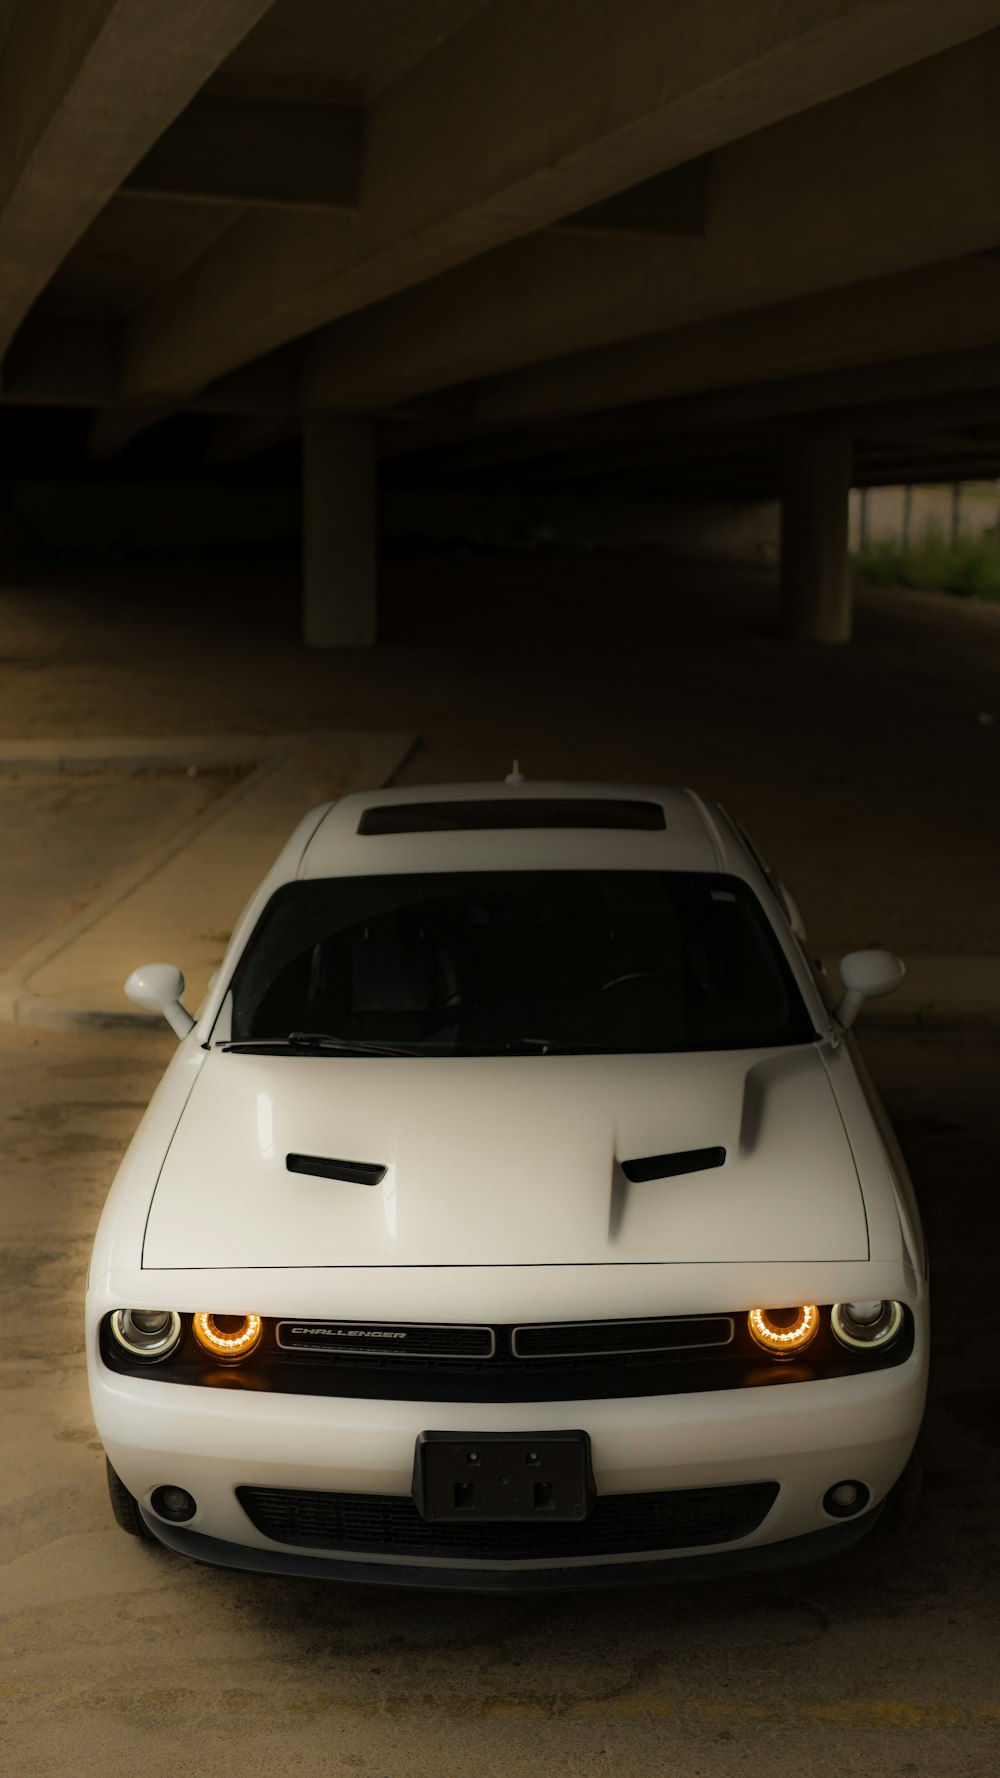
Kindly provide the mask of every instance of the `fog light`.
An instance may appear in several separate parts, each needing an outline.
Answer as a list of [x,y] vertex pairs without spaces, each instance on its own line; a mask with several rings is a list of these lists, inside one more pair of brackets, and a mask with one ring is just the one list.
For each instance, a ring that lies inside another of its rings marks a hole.
[[263,1329],[261,1316],[254,1314],[235,1316],[218,1315],[208,1312],[198,1312],[193,1316],[192,1327],[196,1339],[205,1351],[221,1362],[238,1362],[250,1355],[260,1342]]
[[155,1489],[151,1496],[151,1503],[158,1516],[172,1522],[183,1522],[191,1519],[197,1511],[196,1503],[192,1495],[177,1485],[164,1485]]
[[173,1311],[128,1309],[115,1311],[111,1318],[111,1331],[117,1343],[132,1356],[151,1361],[162,1359],[175,1349],[181,1339],[182,1325],[180,1315]]
[[856,1515],[867,1506],[870,1496],[868,1488],[862,1483],[856,1480],[844,1480],[832,1486],[823,1497],[823,1508],[831,1517],[848,1518]]
[[748,1314],[748,1326],[751,1336],[760,1347],[778,1357],[792,1356],[805,1349],[811,1342],[820,1328],[819,1306],[810,1304],[783,1309],[753,1307]]
[[840,1344],[855,1350],[869,1350],[886,1347],[896,1338],[903,1324],[903,1307],[898,1301],[865,1301],[856,1303],[834,1304],[831,1311],[831,1327]]

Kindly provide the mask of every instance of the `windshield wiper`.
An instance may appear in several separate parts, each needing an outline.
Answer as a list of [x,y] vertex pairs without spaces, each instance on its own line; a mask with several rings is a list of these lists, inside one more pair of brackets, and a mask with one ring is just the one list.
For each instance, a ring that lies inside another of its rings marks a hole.
[[292,1032],[289,1036],[288,1042],[295,1047],[316,1048],[354,1054],[379,1054],[403,1056],[417,1055],[426,1053],[419,1044],[406,1044],[377,1039],[353,1039],[323,1033]]
[[425,1049],[372,1039],[350,1039],[322,1033],[293,1032],[283,1039],[236,1040],[225,1043],[219,1047],[230,1053],[282,1053],[287,1052],[303,1054],[329,1052],[358,1056],[372,1055],[413,1056],[428,1053]]

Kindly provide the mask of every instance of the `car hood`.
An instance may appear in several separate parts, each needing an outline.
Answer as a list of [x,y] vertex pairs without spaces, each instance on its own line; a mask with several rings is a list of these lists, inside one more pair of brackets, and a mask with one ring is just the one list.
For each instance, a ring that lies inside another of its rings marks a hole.
[[[350,1058],[209,1053],[180,1120],[156,1184],[146,1230],[143,1265],[152,1268],[439,1266],[866,1259],[868,1250],[865,1210],[850,1147],[821,1057],[812,1045],[792,1050],[680,1055],[467,1058]],[[626,1177],[623,1162],[724,1148],[722,1165],[636,1182]],[[374,1164],[387,1170],[376,1186],[288,1170],[288,1155]]]

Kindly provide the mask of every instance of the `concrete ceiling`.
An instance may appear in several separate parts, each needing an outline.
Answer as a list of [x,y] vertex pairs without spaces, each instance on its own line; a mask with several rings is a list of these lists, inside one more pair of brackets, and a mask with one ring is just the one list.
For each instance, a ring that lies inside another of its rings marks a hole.
[[484,8],[488,0],[277,0],[206,84],[208,93],[277,100],[367,104],[418,64]]
[[[291,438],[304,412],[376,415],[386,459],[426,473],[535,474],[547,452],[555,479],[633,463],[635,475],[680,475],[674,440],[728,426],[718,402],[744,400],[731,460],[771,449],[767,428],[796,412],[863,409],[850,378],[887,375],[887,402],[974,394],[972,356],[1000,346],[999,0],[707,0],[692,9],[643,0],[170,0],[0,0],[0,399],[10,405],[90,409],[90,454],[112,458],[169,415],[220,416],[205,462],[234,462]],[[977,434],[922,422],[911,408],[905,449],[922,465],[990,461],[1000,427],[979,413]],[[868,459],[907,452],[868,433]],[[702,470],[730,460],[717,433]]]

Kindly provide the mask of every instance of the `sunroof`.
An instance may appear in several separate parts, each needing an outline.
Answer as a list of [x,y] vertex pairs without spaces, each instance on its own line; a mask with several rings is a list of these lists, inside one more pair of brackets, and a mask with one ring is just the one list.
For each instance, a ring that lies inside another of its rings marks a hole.
[[663,807],[656,802],[577,798],[499,799],[482,801],[442,801],[373,806],[362,812],[357,831],[362,835],[383,835],[403,833],[512,829],[625,829],[645,831],[663,830],[666,825]]

